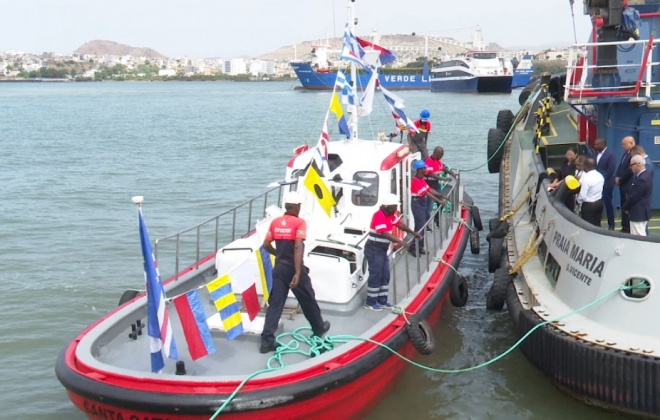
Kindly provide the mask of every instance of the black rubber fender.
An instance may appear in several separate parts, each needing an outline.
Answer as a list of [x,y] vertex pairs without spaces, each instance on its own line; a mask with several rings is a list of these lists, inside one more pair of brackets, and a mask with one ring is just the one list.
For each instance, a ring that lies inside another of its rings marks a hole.
[[407,332],[412,344],[419,353],[424,355],[428,355],[432,353],[435,347],[435,340],[431,329],[427,322],[421,319],[417,315],[413,315],[407,318],[409,323],[406,327]]
[[450,299],[453,306],[458,307],[464,307],[467,303],[469,295],[469,291],[467,279],[463,276],[459,275],[456,275],[453,280],[450,291]]
[[489,273],[494,273],[501,265],[501,261],[503,253],[504,238],[499,238],[491,237],[489,241],[488,262],[488,269]]
[[486,309],[492,310],[501,311],[506,301],[508,287],[511,282],[511,277],[508,272],[508,267],[501,267],[496,270],[495,269],[493,282],[487,296]]
[[510,227],[508,221],[501,221],[498,219],[491,219],[489,222],[489,232],[487,236],[487,241],[488,239],[489,243],[492,238],[498,238],[496,239],[504,238],[507,234]]
[[477,230],[482,231],[483,229],[483,224],[481,218],[479,209],[476,205],[472,205],[470,208],[470,212],[473,220],[473,225]]
[[118,305],[119,306],[121,306],[127,302],[131,301],[132,300],[142,292],[135,290],[130,289],[125,291],[124,292],[120,298]]
[[473,228],[470,233],[470,249],[472,254],[476,255],[480,253],[480,244],[479,231],[475,228]]
[[487,147],[488,169],[489,173],[499,173],[504,147],[505,146],[500,147],[505,138],[505,132],[498,128],[490,128],[488,134]]
[[508,109],[504,110],[500,110],[498,113],[496,123],[496,127],[501,130],[505,133],[508,133],[512,126],[515,117],[512,111]]

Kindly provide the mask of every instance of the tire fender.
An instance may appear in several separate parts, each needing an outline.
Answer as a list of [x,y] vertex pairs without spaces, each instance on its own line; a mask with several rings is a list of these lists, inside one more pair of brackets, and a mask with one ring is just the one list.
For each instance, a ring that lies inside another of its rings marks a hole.
[[473,220],[473,224],[476,229],[480,231],[484,230],[483,229],[483,224],[480,215],[479,209],[476,205],[472,205],[470,208],[470,212]]
[[420,354],[427,355],[431,354],[435,347],[435,342],[431,328],[426,321],[421,319],[418,315],[413,315],[407,318],[409,323],[406,327],[407,332],[411,342],[415,348]]
[[124,292],[120,298],[118,305],[119,306],[121,306],[127,302],[128,302],[132,300],[140,294],[140,291],[136,290],[132,290],[131,289],[124,291]]
[[470,245],[471,253],[475,255],[479,254],[480,253],[479,232],[475,226],[470,232]]
[[511,277],[508,272],[509,268],[505,266],[495,270],[493,282],[487,296],[487,300],[486,305],[487,309],[492,310],[501,311],[506,301],[507,292],[509,285],[511,282]]
[[464,307],[467,303],[469,295],[468,283],[466,277],[460,275],[456,275],[453,280],[450,291],[450,299],[453,306],[458,307]]

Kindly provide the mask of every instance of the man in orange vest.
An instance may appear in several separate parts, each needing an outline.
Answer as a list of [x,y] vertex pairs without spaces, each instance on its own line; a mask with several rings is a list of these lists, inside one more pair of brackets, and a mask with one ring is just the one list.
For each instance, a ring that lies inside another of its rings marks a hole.
[[403,240],[393,235],[393,228],[397,227],[401,230],[412,234],[419,239],[421,235],[415,232],[402,222],[402,215],[396,213],[400,198],[394,194],[386,194],[383,199],[379,210],[373,215],[364,251],[368,264],[367,298],[363,307],[373,311],[380,311],[384,308],[390,308],[394,306],[388,302],[390,275],[389,259],[387,253],[391,242],[406,246]]
[[306,223],[304,219],[298,217],[301,206],[301,199],[298,192],[288,192],[284,197],[285,214],[272,221],[263,244],[264,249],[271,254],[276,256],[275,265],[272,272],[273,278],[272,289],[270,293],[261,339],[260,353],[266,353],[276,350],[275,334],[290,289],[300,304],[305,318],[310,322],[313,333],[321,338],[330,328],[330,323],[323,320],[308,273],[309,269],[303,265],[304,243],[306,236]]

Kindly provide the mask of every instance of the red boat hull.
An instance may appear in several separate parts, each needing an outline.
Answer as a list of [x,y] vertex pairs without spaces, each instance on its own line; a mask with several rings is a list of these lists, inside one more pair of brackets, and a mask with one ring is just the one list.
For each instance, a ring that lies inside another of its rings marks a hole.
[[[396,356],[373,344],[365,342],[348,352],[305,371],[277,378],[255,378],[246,385],[222,414],[221,418],[252,418],[256,416],[266,419],[295,418],[362,418],[392,391],[398,379],[408,364]],[[95,326],[91,326],[72,342],[59,359],[56,369],[57,376],[65,386],[72,402],[91,419],[160,420],[194,420],[208,419],[236,388],[238,383],[211,384],[191,381],[183,383],[175,381],[143,379],[96,370],[84,364],[76,356],[78,341]],[[432,327],[439,322],[441,310],[448,297],[454,271],[442,264],[436,268],[421,291],[405,310],[426,319]],[[414,357],[417,353],[407,336],[404,319],[400,317],[370,338],[387,345],[408,358]],[[442,258],[455,266],[459,263],[468,241],[468,233],[464,225],[460,225]],[[468,223],[471,217],[469,210],[464,206],[461,210],[461,218]]]

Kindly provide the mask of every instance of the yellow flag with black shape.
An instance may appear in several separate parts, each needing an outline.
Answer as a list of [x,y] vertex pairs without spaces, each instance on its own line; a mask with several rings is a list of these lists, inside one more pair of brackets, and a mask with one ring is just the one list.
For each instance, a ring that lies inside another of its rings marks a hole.
[[331,217],[333,207],[336,203],[331,191],[326,182],[320,170],[313,160],[308,166],[307,170],[304,177],[303,184],[316,199],[328,216]]

